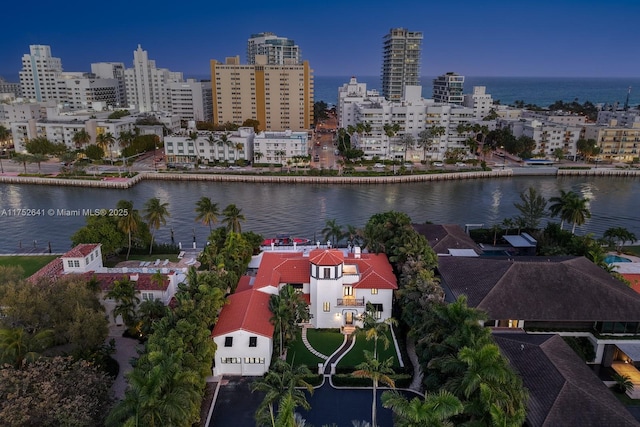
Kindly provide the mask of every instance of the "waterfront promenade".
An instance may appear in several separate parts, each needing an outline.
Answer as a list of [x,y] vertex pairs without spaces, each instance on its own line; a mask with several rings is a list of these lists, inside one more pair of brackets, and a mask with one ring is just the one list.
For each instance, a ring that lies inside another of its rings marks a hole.
[[496,169],[489,171],[446,171],[434,173],[416,173],[403,175],[339,176],[323,176],[286,174],[278,175],[268,175],[260,173],[240,173],[236,172],[228,173],[192,173],[140,172],[131,178],[106,177],[102,179],[71,179],[52,177],[21,176],[15,172],[0,174],[0,183],[13,184],[28,184],[62,186],[98,188],[123,189],[130,188],[144,180],[189,181],[232,182],[263,183],[304,184],[378,184],[419,182],[472,179],[502,178],[516,176],[599,176],[636,177],[640,176],[640,169],[634,168],[563,169],[552,167],[541,168],[531,167]]

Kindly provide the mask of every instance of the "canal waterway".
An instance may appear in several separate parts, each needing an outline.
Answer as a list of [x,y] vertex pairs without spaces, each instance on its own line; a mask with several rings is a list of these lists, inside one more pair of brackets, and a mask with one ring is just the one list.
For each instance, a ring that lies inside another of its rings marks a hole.
[[[268,237],[281,233],[290,233],[295,236],[320,239],[327,220],[335,219],[339,225],[362,227],[373,214],[393,210],[407,213],[416,222],[492,225],[519,214],[513,205],[519,201],[519,194],[532,185],[548,199],[558,194],[560,190],[572,190],[590,199],[591,219],[576,231],[580,234],[593,233],[598,237],[609,227],[625,227],[640,237],[640,179],[631,177],[522,177],[415,183],[364,185],[304,184],[267,184],[212,182],[145,181],[127,190],[0,184],[0,253],[11,253],[35,246],[46,248],[50,242],[53,252],[64,252],[70,248],[70,236],[85,224],[86,212],[114,207],[119,199],[132,200],[136,208],[141,210],[145,201],[154,196],[169,204],[170,217],[157,234],[158,241],[169,242],[172,229],[175,241],[191,247],[194,237],[198,247],[203,247],[209,228],[195,221],[195,203],[203,196],[209,197],[222,209],[232,202],[241,208],[246,220],[242,225],[244,231],[254,231]],[[31,209],[34,216],[24,216],[15,209]]]

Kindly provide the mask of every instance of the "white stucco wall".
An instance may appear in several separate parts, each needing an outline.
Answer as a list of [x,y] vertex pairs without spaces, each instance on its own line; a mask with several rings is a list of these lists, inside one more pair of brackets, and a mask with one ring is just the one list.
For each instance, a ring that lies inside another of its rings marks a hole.
[[[261,376],[268,370],[271,361],[272,349],[272,344],[271,339],[255,333],[242,330],[238,330],[227,334],[213,338],[217,348],[214,358],[215,364],[213,371],[213,375],[228,375]],[[226,347],[225,342],[227,337],[233,337],[233,342],[231,347]],[[249,347],[250,337],[256,337],[256,347]],[[222,363],[226,359],[234,359],[233,363]],[[255,359],[263,359],[258,363],[251,363],[259,361]]]

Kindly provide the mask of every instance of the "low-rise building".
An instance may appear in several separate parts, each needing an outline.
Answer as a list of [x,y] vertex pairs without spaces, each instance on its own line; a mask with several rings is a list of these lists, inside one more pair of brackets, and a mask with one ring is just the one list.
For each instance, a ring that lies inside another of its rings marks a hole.
[[306,158],[310,154],[309,137],[308,132],[296,132],[288,130],[283,132],[272,132],[268,131],[257,134],[253,141],[253,157],[256,163],[278,163],[285,164],[288,162],[299,162],[302,158]]
[[255,137],[254,129],[250,127],[241,127],[237,131],[229,132],[220,131],[220,132],[188,130],[183,130],[164,139],[164,146],[167,163],[192,163],[209,164],[245,162],[251,162],[253,158],[253,149]]

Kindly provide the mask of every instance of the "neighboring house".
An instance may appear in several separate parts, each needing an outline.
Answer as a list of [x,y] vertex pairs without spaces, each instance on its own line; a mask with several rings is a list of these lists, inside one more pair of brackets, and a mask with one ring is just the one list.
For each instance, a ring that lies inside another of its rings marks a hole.
[[[382,322],[391,316],[393,292],[397,287],[396,279],[386,255],[380,254],[361,253],[359,248],[355,248],[355,253],[350,253],[340,249],[316,249],[309,251],[286,252],[270,251],[259,254],[259,266],[255,277],[244,277],[229,302],[222,310],[212,334],[213,340],[218,344],[214,371],[216,375],[227,373],[246,375],[261,375],[268,370],[270,363],[273,329],[270,319],[272,315],[268,308],[269,295],[277,294],[282,287],[288,285],[297,289],[309,304],[310,324],[315,328],[353,328],[358,325],[368,303],[372,304],[374,316]],[[251,348],[245,343],[251,336],[256,337],[256,346],[261,346],[265,338],[269,340],[267,347]]]
[[503,354],[522,379],[524,387],[530,392],[527,407],[526,425],[531,427],[554,426],[579,426],[583,427],[616,426],[638,426],[639,424],[631,414],[611,392],[601,380],[582,361],[559,335],[511,333],[494,333],[493,338]]
[[[151,300],[160,300],[167,306],[177,291],[177,285],[186,279],[185,272],[182,268],[177,269],[161,266],[157,268],[152,267],[130,268],[107,268],[103,266],[101,248],[101,244],[79,244],[60,257],[52,261],[28,278],[32,281],[43,278],[54,280],[68,274],[80,274],[86,280],[94,279],[98,281],[100,292],[99,298],[106,311],[110,315],[116,303],[113,299],[107,298],[106,294],[111,288],[116,280],[128,279],[135,282],[140,301]],[[116,319],[115,323],[119,324],[122,319]],[[160,276],[154,277],[159,272]],[[110,321],[113,316],[109,316]]]
[[561,335],[580,336],[588,338],[593,345],[596,353],[593,363],[611,366],[617,361],[624,362],[630,358],[640,363],[640,356],[630,357],[628,353],[640,353],[640,295],[584,257],[552,257],[482,258],[440,257],[438,267],[446,301],[452,301],[462,295],[467,295],[468,305],[485,311],[490,319],[484,324],[491,327],[522,329],[531,333],[538,332],[557,333]]
[[442,225],[436,224],[412,224],[414,230],[425,237],[436,254],[440,255],[461,256],[475,256],[482,255],[483,251],[460,226],[453,224],[446,224]]

